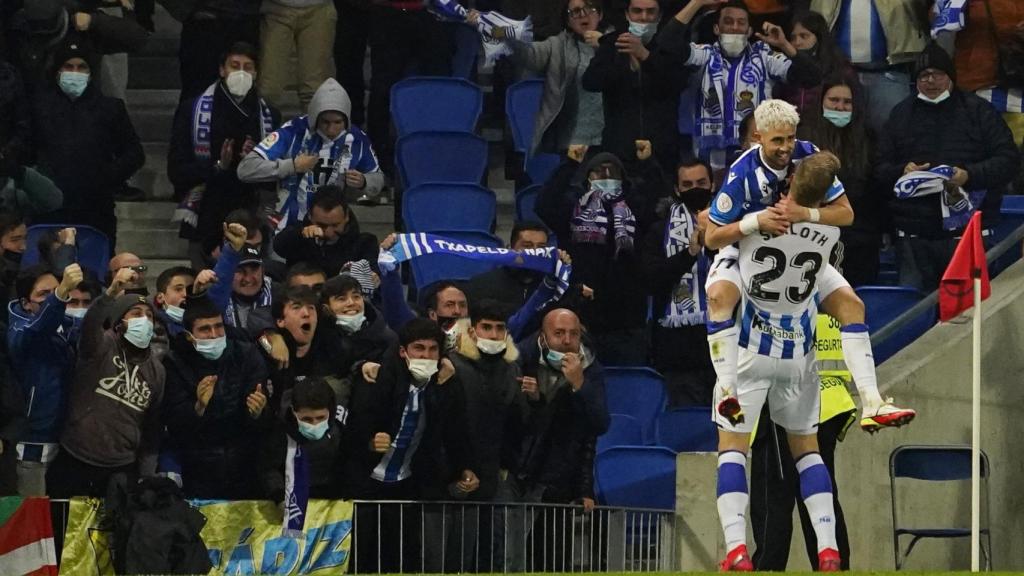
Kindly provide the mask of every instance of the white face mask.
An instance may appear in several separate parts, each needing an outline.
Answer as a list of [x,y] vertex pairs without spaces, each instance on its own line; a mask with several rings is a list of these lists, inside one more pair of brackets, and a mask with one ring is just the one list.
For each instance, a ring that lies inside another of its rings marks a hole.
[[365,319],[365,312],[360,312],[351,316],[347,314],[336,315],[336,325],[342,328],[343,331],[350,334],[356,332],[361,329]]
[[428,359],[417,359],[409,358],[407,360],[409,370],[415,381],[421,385],[427,383],[438,371],[438,360]]
[[237,70],[230,73],[225,80],[228,91],[235,97],[240,98],[248,94],[253,85],[253,75],[243,70]]
[[746,34],[721,34],[719,37],[719,43],[724,54],[729,57],[737,57],[746,49],[748,42],[748,38]]
[[72,318],[77,318],[79,319],[84,318],[89,308],[65,308],[65,315]]
[[918,92],[918,98],[925,102],[933,104],[937,104],[942,102],[950,97],[950,91],[947,89],[938,96],[933,99],[929,98],[924,93]]
[[505,340],[495,340],[479,338],[476,341],[477,348],[484,354],[495,355],[503,353],[506,349],[507,345]]

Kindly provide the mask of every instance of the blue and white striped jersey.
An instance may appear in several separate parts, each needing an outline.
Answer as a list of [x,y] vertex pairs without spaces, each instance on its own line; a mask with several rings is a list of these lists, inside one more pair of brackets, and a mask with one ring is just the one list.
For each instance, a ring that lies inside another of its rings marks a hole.
[[887,41],[879,13],[874,0],[843,0],[834,27],[835,42],[844,54],[855,64],[882,63],[886,61],[888,53]]
[[839,237],[839,228],[815,223],[798,223],[791,226],[789,233],[774,238],[767,235],[756,234],[745,237],[739,244],[739,266],[743,296],[739,346],[760,355],[784,359],[801,358],[813,351],[818,303],[818,280],[828,263],[829,257]]
[[[754,145],[737,159],[730,168],[725,183],[716,195],[709,212],[710,219],[718,225],[723,226],[738,221],[747,213],[759,211],[776,203],[784,194],[788,193],[788,181],[796,165],[805,158],[819,151],[815,145],[807,141],[797,139],[789,167],[785,170],[776,170],[767,165],[761,157],[761,145]],[[837,177],[832,186],[826,193],[825,204],[833,202],[846,192],[842,184]]]

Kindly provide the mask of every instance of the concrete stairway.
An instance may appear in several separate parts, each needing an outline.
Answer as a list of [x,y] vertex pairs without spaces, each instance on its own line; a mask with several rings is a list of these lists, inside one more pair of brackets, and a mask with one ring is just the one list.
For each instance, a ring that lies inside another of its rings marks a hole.
[[[174,113],[177,106],[180,86],[177,54],[180,26],[158,4],[156,18],[156,31],[142,52],[129,57],[129,84],[127,108],[145,149],[147,163],[131,182],[145,192],[145,200],[138,202],[118,202],[117,209],[119,227],[117,251],[133,251],[145,260],[151,269],[147,275],[152,283],[162,270],[175,265],[186,265],[187,242],[178,237],[178,226],[169,222],[176,204],[172,201],[173,189],[166,174],[166,159]],[[491,168],[488,178],[489,184],[499,198],[497,234],[505,240],[514,218],[514,195],[512,182],[504,180],[500,130],[486,129],[482,133],[491,143]],[[362,228],[382,238],[393,230],[393,206],[355,207]],[[301,112],[293,92],[284,104],[281,116],[286,120]],[[489,71],[482,71],[481,79],[486,94],[490,92]]]

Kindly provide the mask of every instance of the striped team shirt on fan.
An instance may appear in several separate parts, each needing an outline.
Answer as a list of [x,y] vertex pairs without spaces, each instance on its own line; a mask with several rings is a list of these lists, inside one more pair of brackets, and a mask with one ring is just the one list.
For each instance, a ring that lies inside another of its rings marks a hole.
[[747,236],[739,242],[739,267],[743,295],[739,342],[740,347],[756,354],[781,359],[801,358],[813,352],[819,295],[817,282],[839,237],[838,227],[814,223],[803,222],[792,225],[788,233],[776,237],[760,234]]
[[[788,193],[788,182],[794,167],[805,158],[819,151],[815,145],[807,141],[797,139],[789,166],[783,170],[777,170],[766,164],[761,155],[761,145],[755,145],[741,155],[730,167],[725,183],[715,197],[709,213],[710,219],[718,225],[723,226],[738,221],[747,213],[756,212],[775,204],[784,194]],[[846,192],[842,184],[837,177],[832,186],[826,193],[824,204],[832,203]]]

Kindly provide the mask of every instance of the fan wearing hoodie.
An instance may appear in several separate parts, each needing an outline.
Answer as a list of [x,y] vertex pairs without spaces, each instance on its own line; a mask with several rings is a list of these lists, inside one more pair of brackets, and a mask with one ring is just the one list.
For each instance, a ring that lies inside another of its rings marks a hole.
[[68,497],[76,495],[103,496],[110,476],[125,472],[129,477],[151,475],[155,472],[161,428],[160,411],[164,391],[165,370],[149,347],[154,331],[152,306],[138,294],[123,294],[123,288],[136,280],[137,272],[124,267],[116,273],[105,294],[95,301],[83,320],[75,378],[70,390],[67,418],[60,440],[61,448],[46,476],[49,495],[53,497]]
[[258,182],[281,181],[281,194],[276,208],[280,218],[277,230],[283,230],[286,226],[303,221],[307,216],[313,196],[320,187],[334,184],[361,196],[376,198],[383,184],[383,175],[369,139],[361,129],[351,124],[351,100],[344,88],[334,78],[328,78],[316,91],[308,108],[308,115],[294,118],[260,142],[239,164],[237,172],[242,182]]

